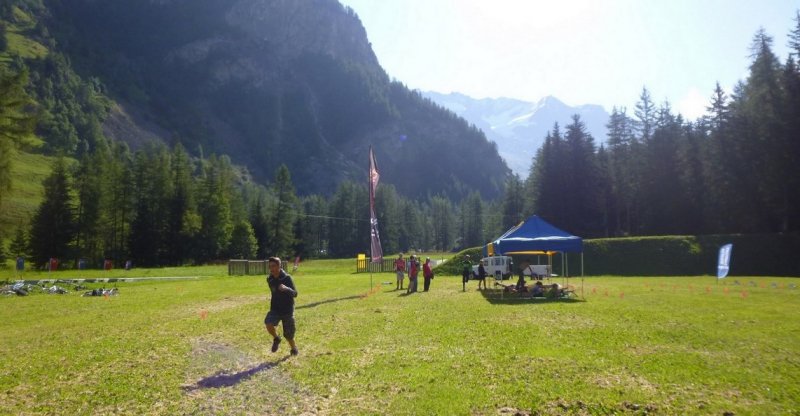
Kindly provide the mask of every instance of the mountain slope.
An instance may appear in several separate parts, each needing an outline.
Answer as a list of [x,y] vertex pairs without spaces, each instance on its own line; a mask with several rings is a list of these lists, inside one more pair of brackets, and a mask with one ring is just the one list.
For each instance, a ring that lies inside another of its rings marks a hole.
[[298,192],[330,194],[342,180],[366,181],[368,147],[374,144],[384,183],[394,184],[401,193],[414,197],[441,194],[458,200],[475,189],[488,199],[499,196],[508,170],[493,144],[461,119],[388,78],[375,57],[363,27],[354,13],[334,0],[122,0],[111,2],[88,0],[50,0],[50,27],[58,43],[62,46],[81,75],[99,78],[119,104],[113,107],[102,128],[106,134],[135,144],[144,137],[158,137],[169,143],[179,141],[194,153],[228,153],[234,162],[245,165],[257,180],[269,180],[281,162],[288,165]]
[[556,122],[562,127],[570,123],[572,115],[578,114],[586,125],[589,132],[595,139],[597,144],[604,142],[606,137],[605,126],[610,115],[599,105],[585,105],[570,107],[554,97],[548,96],[534,103],[508,98],[486,99],[475,99],[459,93],[444,94],[433,92],[424,92],[424,96],[464,118],[482,130],[489,139],[497,143],[499,153],[513,171],[523,177],[527,177],[532,159],[543,142],[546,135]]

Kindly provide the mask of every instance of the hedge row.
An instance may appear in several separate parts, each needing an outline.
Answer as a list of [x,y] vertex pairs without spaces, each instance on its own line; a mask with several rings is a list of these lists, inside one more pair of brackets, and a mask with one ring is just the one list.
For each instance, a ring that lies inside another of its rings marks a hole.
[[[729,275],[736,276],[800,276],[800,234],[739,234],[733,235],[677,236],[642,237],[584,240],[584,268],[586,275],[628,275],[641,276],[656,275],[660,276],[681,275],[716,275],[718,251],[721,246],[728,243],[733,244]],[[570,270],[579,270],[579,256],[570,256]]]
[[[679,236],[638,237],[584,240],[584,275],[659,276],[716,275],[718,250],[723,245],[732,242],[733,246],[729,276],[800,276],[800,234],[736,234],[731,235]],[[481,257],[482,247],[466,249],[457,254],[449,261],[437,268],[438,273],[450,275],[460,275],[460,263],[468,253],[473,263]],[[580,254],[568,254],[570,275],[580,275]],[[560,257],[554,256],[554,272],[560,274]]]

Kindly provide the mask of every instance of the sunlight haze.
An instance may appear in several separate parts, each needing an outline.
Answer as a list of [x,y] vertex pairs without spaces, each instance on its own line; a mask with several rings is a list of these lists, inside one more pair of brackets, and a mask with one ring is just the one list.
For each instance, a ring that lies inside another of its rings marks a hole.
[[749,47],[754,34],[762,26],[773,39],[773,50],[783,63],[788,55],[787,38],[800,5],[796,1],[772,0],[761,2],[738,0],[686,1],[586,1],[578,0],[553,2],[506,0],[487,1],[471,0],[342,0],[343,4],[352,8],[360,18],[379,61],[389,75],[413,89],[446,93],[459,92],[476,98],[505,97],[534,101],[552,94],[569,105],[600,104],[610,111],[613,106],[627,107],[630,115],[643,87],[647,87],[656,103],[668,101],[674,110],[691,119],[703,114],[717,81],[727,92],[748,74]]

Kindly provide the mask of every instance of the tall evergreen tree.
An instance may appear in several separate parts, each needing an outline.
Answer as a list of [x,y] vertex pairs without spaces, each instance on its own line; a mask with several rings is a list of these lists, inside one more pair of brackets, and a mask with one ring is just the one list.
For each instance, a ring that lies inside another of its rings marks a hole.
[[382,248],[384,253],[395,253],[400,251],[400,209],[399,209],[401,198],[392,184],[385,184],[377,188],[375,199],[375,206],[378,222]]
[[10,244],[9,249],[9,255],[14,258],[18,257],[22,257],[24,258],[28,257],[28,239],[25,231],[23,227],[18,227],[16,231],[15,235]]
[[257,245],[256,257],[260,259],[265,259],[271,256],[268,245],[269,237],[269,224],[268,224],[263,202],[261,197],[257,197],[255,203],[251,209],[250,217],[250,221],[256,241]]
[[303,246],[304,250],[297,250],[298,255],[305,257],[323,257],[327,255],[328,245],[328,222],[327,218],[328,210],[328,203],[321,195],[311,195],[303,198],[303,209],[304,215],[301,221],[303,222],[302,233],[298,238],[303,241]]
[[[784,189],[786,193],[785,221],[782,225],[783,231],[800,231],[800,195],[796,192],[792,191],[800,188],[800,147],[800,68],[791,55],[787,60],[782,73],[782,83],[785,94],[785,101],[781,118],[785,121],[783,134],[783,142],[786,149],[785,159],[783,163],[793,171],[785,172],[784,177],[786,182]],[[800,16],[798,16],[798,26],[797,30],[800,34]],[[800,57],[800,51],[797,56]]]
[[484,228],[484,213],[483,204],[480,195],[477,191],[473,191],[462,201],[460,210],[461,214],[461,226],[462,248],[468,248],[482,245],[485,243]]
[[101,232],[101,219],[103,208],[102,178],[105,176],[103,158],[106,155],[101,152],[85,153],[74,175],[74,182],[78,197],[76,213],[77,226],[76,231],[76,255],[80,258],[87,258],[93,260],[100,260],[103,256],[103,240]]
[[192,177],[193,167],[188,155],[182,145],[178,143],[174,148],[171,157],[171,194],[167,196],[168,217],[166,227],[166,245],[169,249],[166,261],[172,265],[182,265],[186,259],[191,257],[192,242],[200,228],[201,221],[197,212],[194,196],[195,192]]
[[227,157],[217,157],[213,155],[206,161],[203,171],[204,176],[201,180],[198,202],[198,212],[203,219],[194,244],[197,248],[196,261],[202,263],[223,258],[229,245],[233,226],[231,215],[229,190],[234,186],[231,181],[232,176],[230,163]]
[[647,142],[650,138],[655,127],[656,115],[656,106],[652,100],[649,92],[645,86],[643,88],[638,101],[635,106],[634,116],[636,117],[636,129],[639,134],[638,138],[643,142]]
[[642,197],[646,208],[643,214],[643,231],[647,234],[655,235],[669,234],[672,229],[680,230],[686,232],[679,221],[680,213],[680,204],[688,198],[684,193],[680,179],[682,167],[680,163],[678,152],[681,132],[681,125],[672,113],[670,107],[666,104],[659,109],[656,121],[656,127],[652,133],[650,140],[646,142],[645,167],[642,177]]
[[277,170],[272,190],[275,197],[275,203],[271,211],[269,235],[270,247],[272,255],[284,256],[287,257],[292,255],[291,250],[295,242],[293,230],[298,211],[299,211],[298,202],[287,165],[280,165]]
[[572,117],[572,123],[566,126],[565,141],[566,154],[564,159],[565,163],[560,166],[561,176],[565,178],[566,184],[560,199],[562,206],[560,225],[581,236],[591,237],[602,235],[600,197],[601,193],[599,177],[599,169],[596,158],[594,140],[592,136],[587,132],[585,125],[577,114]]
[[[167,245],[167,223],[169,218],[168,199],[172,193],[171,170],[171,163],[169,151],[164,145],[152,145],[143,151],[137,152],[135,164],[135,192],[136,196],[135,215],[130,228],[129,244],[132,260],[138,264],[152,266],[161,265],[167,263],[169,247]],[[227,238],[222,247],[227,248]]]
[[359,210],[360,203],[358,186],[349,181],[344,181],[338,187],[331,200],[329,210],[329,233],[331,237],[328,244],[331,257],[350,257],[360,252],[365,253],[363,241],[369,236],[360,237],[358,233],[360,228],[358,222],[369,221],[363,212]]
[[530,192],[532,196],[532,213],[547,218],[556,218],[560,215],[561,201],[561,195],[567,188],[566,177],[561,174],[561,170],[566,162],[566,155],[565,145],[558,123],[555,123],[553,129],[548,133],[542,146],[538,150],[528,179]]
[[504,197],[501,210],[502,214],[501,225],[502,230],[506,230],[524,220],[524,187],[522,181],[519,176],[514,174],[507,179]]
[[795,27],[790,31],[789,38],[788,46],[792,49],[792,52],[799,61],[800,59],[800,10],[797,10],[795,14]]
[[55,162],[52,173],[44,180],[44,197],[31,222],[29,245],[32,261],[36,266],[41,267],[45,266],[50,258],[54,257],[64,261],[70,258],[72,254],[72,244],[75,238],[75,221],[74,208],[71,195],[71,188],[64,159],[60,158]]
[[637,147],[637,141],[634,135],[634,121],[628,117],[624,108],[618,109],[614,106],[607,125],[608,163],[608,177],[611,184],[611,194],[607,202],[610,210],[608,221],[611,235],[619,236],[631,234],[636,219],[634,214],[638,196],[638,174],[634,151]]
[[783,107],[786,101],[780,80],[781,76],[781,64],[772,51],[772,38],[761,29],[755,34],[751,48],[752,62],[749,75],[738,108],[739,114],[747,127],[740,131],[741,136],[739,142],[744,156],[748,157],[749,174],[756,180],[752,195],[757,195],[761,202],[756,208],[756,215],[764,221],[758,228],[764,227],[764,231],[784,231],[787,224],[789,190],[784,176],[789,172],[797,172],[796,165],[791,167],[791,161],[787,156],[791,152],[790,139],[784,136]]
[[434,248],[444,251],[448,251],[454,248],[455,224],[455,218],[451,202],[445,198],[440,196],[433,196],[430,201],[433,235],[432,237]]
[[130,227],[134,213],[134,198],[135,194],[134,187],[133,160],[126,143],[116,142],[111,142],[111,154],[107,162],[103,186],[103,192],[107,201],[105,210],[103,231],[105,252],[104,257],[119,261],[128,256],[128,247],[130,231]]

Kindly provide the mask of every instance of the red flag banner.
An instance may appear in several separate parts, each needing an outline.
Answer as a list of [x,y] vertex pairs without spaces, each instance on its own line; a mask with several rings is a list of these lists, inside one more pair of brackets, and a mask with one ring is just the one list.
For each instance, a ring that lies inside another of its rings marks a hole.
[[372,147],[370,146],[369,156],[370,160],[369,167],[369,188],[370,210],[371,249],[371,263],[382,262],[382,251],[378,229],[377,218],[375,212],[375,194],[380,175],[379,174]]

